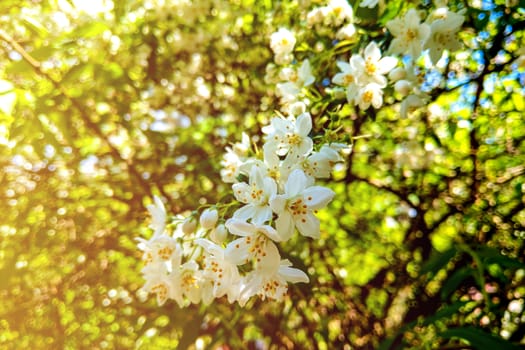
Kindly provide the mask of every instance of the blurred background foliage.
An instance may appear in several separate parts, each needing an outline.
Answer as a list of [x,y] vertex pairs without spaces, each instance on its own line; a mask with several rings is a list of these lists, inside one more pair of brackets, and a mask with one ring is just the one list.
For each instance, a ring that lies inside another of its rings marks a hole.
[[412,5],[428,10],[431,2],[381,1],[378,9],[357,9],[361,41],[332,50],[331,38],[305,32],[301,51],[332,63],[318,71],[312,113],[317,134],[337,129],[337,139],[355,142],[345,166],[337,168],[328,184],[337,194],[335,201],[321,214],[323,234],[319,242],[297,237],[286,245],[292,260],[310,274],[311,284],[293,286],[284,303],[250,301],[245,309],[222,300],[208,307],[196,306],[181,310],[172,302],[157,308],[155,300],[139,293],[141,260],[134,238],[149,235],[146,207],[153,195],[163,196],[171,213],[185,213],[227,195],[230,188],[219,180],[220,160],[225,147],[239,139],[242,130],[256,137],[278,107],[273,87],[264,82],[266,66],[272,59],[267,39],[278,27],[298,24],[318,1],[285,2],[242,0],[165,1],[161,0],[1,0],[0,9],[0,269],[0,349],[168,349],[172,348],[323,349],[518,349],[525,344],[525,236],[524,1],[451,1],[451,8],[465,11],[466,20],[459,35],[464,46],[441,70],[429,71],[426,81],[432,94],[432,104],[402,120],[393,99],[377,113],[354,111],[324,97],[322,80],[336,74],[335,62],[374,39],[389,43],[383,24]]

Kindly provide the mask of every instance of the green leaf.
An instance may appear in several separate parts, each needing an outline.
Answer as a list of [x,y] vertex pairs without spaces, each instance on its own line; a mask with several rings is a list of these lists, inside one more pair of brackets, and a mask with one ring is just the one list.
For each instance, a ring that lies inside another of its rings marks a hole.
[[448,262],[456,255],[457,251],[454,247],[450,248],[442,253],[436,252],[432,255],[422,267],[419,274],[423,275],[430,272],[432,276],[436,274],[439,270],[445,267]]
[[475,276],[476,271],[470,267],[462,267],[454,272],[446,281],[443,285],[441,289],[441,299],[447,299],[450,294],[454,292],[457,288],[466,278]]
[[460,327],[458,328],[450,329],[438,334],[443,338],[447,339],[454,338],[459,338],[465,340],[473,347],[480,350],[492,349],[505,350],[518,350],[522,348],[501,338],[474,327]]
[[497,249],[489,247],[480,247],[477,254],[481,257],[485,264],[489,265],[490,264],[497,264],[503,267],[508,268],[525,268],[525,264],[518,259],[509,257],[501,254],[501,252]]
[[453,303],[442,308],[433,315],[424,319],[423,322],[424,325],[428,325],[433,323],[438,320],[444,318],[448,318],[458,312],[459,309],[467,304],[469,302],[462,301],[458,301]]

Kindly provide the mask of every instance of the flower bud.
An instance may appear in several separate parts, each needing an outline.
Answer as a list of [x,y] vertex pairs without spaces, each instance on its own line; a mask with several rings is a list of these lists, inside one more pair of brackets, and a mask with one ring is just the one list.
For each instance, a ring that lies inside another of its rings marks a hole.
[[395,91],[399,93],[403,96],[407,96],[411,91],[412,90],[411,85],[408,81],[404,80],[399,80],[401,81],[397,81],[394,86]]
[[197,225],[196,221],[193,217],[189,217],[185,219],[182,224],[182,230],[185,235],[189,235],[196,231],[195,230]]
[[219,224],[216,228],[212,230],[211,234],[211,238],[214,242],[218,244],[222,244],[226,239],[228,234],[228,232],[224,224]]
[[205,209],[201,215],[199,220],[201,227],[207,230],[212,228],[216,225],[218,218],[218,213],[216,209]]
[[306,112],[306,105],[305,103],[301,101],[298,101],[291,104],[290,103],[289,110],[291,115],[297,116]]
[[397,67],[390,71],[390,72],[388,75],[388,76],[391,81],[397,81],[405,78],[406,76],[406,71],[405,69],[400,67]]

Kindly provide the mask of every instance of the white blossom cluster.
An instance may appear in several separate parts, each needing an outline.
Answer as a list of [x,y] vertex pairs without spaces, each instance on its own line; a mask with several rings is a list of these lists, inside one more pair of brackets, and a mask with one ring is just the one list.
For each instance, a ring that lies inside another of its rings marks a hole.
[[329,177],[334,164],[343,160],[339,151],[345,146],[338,144],[324,144],[316,152],[310,135],[313,120],[308,112],[297,116],[277,116],[262,130],[266,134],[261,157],[250,157],[250,138],[244,133],[242,142],[227,148],[223,161],[221,174],[224,182],[231,183],[235,202],[225,206],[234,205],[238,207],[229,218],[219,216],[220,205],[202,210],[198,223],[192,216],[179,221],[172,235],[167,228],[167,213],[161,200],[156,197],[154,203],[148,207],[152,220],[150,225],[154,235],[148,240],[140,239],[139,247],[144,253],[143,258],[145,265],[142,271],[145,280],[144,291],[155,294],[160,305],[171,299],[175,300],[181,308],[191,303],[210,303],[213,299],[226,296],[230,303],[237,301],[242,306],[253,296],[281,300],[287,292],[288,283],[308,282],[309,278],[304,272],[291,266],[290,261],[281,258],[277,244],[287,241],[297,232],[306,237],[320,238],[320,222],[316,216],[316,211],[326,206],[334,196],[334,191],[315,183],[317,179]]
[[350,57],[349,62],[340,61],[336,63],[340,71],[333,77],[332,82],[345,88],[347,100],[363,110],[367,109],[371,106],[378,110],[383,104],[383,90],[390,82],[402,100],[400,114],[405,117],[409,111],[422,106],[428,101],[428,96],[421,91],[422,77],[415,61],[426,53],[434,66],[440,60],[445,50],[453,52],[459,49],[461,45],[456,35],[465,20],[463,14],[451,11],[447,6],[446,1],[438,0],[435,8],[422,23],[421,19],[422,13],[412,8],[407,11],[404,16],[393,19],[386,23],[386,27],[393,37],[388,50],[388,54],[398,54],[403,56],[404,67],[396,67],[399,61],[395,57],[389,56],[383,57],[379,46],[374,42],[370,42],[366,47],[363,55],[355,54]]
[[[305,237],[319,238],[321,234],[317,211],[325,207],[336,194],[328,188],[320,185],[317,180],[330,177],[334,165],[343,160],[341,153],[347,146],[337,143],[317,143],[310,137],[312,130],[312,117],[308,110],[310,103],[308,92],[316,80],[311,62],[320,62],[313,57],[296,60],[294,50],[297,43],[296,32],[281,27],[270,36],[269,45],[274,54],[274,63],[268,64],[266,82],[275,84],[283,115],[279,113],[263,129],[264,143],[261,148],[252,147],[252,141],[248,135],[243,133],[241,141],[227,148],[222,160],[220,173],[222,181],[231,185],[234,200],[230,203],[220,203],[195,212],[191,216],[168,223],[166,210],[161,200],[156,197],[148,209],[152,217],[150,228],[154,231],[150,240],[140,239],[139,247],[143,252],[144,267],[142,271],[145,280],[144,291],[155,294],[160,305],[171,299],[176,301],[181,308],[195,302],[209,304],[214,299],[226,296],[230,303],[237,302],[243,307],[252,296],[281,300],[287,292],[289,283],[309,282],[306,273],[292,266],[290,261],[282,258],[278,245],[291,239],[296,232]],[[435,10],[422,23],[420,13],[413,9],[385,24],[394,37],[387,52],[392,55],[406,55],[402,58],[382,54],[379,44],[374,41],[369,42],[362,53],[353,53],[347,61],[333,61],[340,71],[328,80],[345,92],[347,101],[363,110],[381,108],[385,91],[393,91],[402,98],[401,114],[406,115],[410,109],[424,105],[426,99],[416,61],[427,52],[432,64],[436,64],[446,49],[452,51],[460,48],[456,35],[463,22],[463,16],[448,9],[445,2],[438,0]],[[313,9],[306,15],[306,26],[317,30],[321,26],[332,28],[345,28],[346,38],[353,36],[357,31],[353,26],[353,10],[346,0],[329,0],[327,5]],[[367,1],[363,6],[376,6],[375,1]]]

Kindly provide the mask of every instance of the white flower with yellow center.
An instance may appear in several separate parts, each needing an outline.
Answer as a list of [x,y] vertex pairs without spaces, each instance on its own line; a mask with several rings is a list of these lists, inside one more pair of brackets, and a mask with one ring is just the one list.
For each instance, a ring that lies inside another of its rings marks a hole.
[[386,74],[396,66],[397,62],[396,58],[388,56],[382,58],[381,51],[375,42],[370,42],[364,50],[364,57],[360,55],[353,55],[350,59],[350,64],[352,68],[357,74],[357,81],[358,85],[363,86],[373,82],[383,88],[387,85],[387,80],[384,75]]
[[236,264],[230,260],[224,248],[206,239],[199,238],[194,242],[203,247],[205,251],[204,265],[203,270],[203,276],[210,280],[213,285],[213,298],[219,298],[227,294],[228,302],[233,303],[238,297],[240,286],[239,286],[241,278]]
[[152,218],[151,223],[149,227],[154,230],[153,236],[157,236],[162,234],[165,230],[167,216],[165,207],[162,201],[158,196],[153,196],[154,203],[147,206],[147,208]]
[[172,282],[169,272],[164,264],[157,263],[155,264],[150,264],[145,267],[142,272],[146,281],[144,285],[141,289],[147,293],[151,293],[156,295],[157,302],[160,307],[169,299],[174,295],[175,291],[175,287]]
[[144,252],[143,259],[146,265],[156,262],[164,262],[168,263],[177,256],[181,254],[181,248],[180,246],[173,237],[165,235],[160,235],[158,236],[154,236],[149,240],[138,238],[139,243],[138,248]]
[[185,306],[186,302],[185,299],[189,300],[192,303],[199,303],[202,298],[202,290],[201,285],[203,281],[202,274],[197,263],[193,260],[190,260],[174,269],[170,276],[175,287],[172,294],[172,297],[177,303],[181,307]]
[[272,243],[266,250],[266,254],[256,268],[245,277],[239,297],[239,303],[242,307],[250,297],[258,294],[264,300],[267,298],[282,301],[287,292],[288,288],[288,283],[308,283],[310,278],[301,270],[291,267],[291,263],[287,260],[282,260],[276,246]]
[[355,104],[358,105],[361,110],[367,110],[371,105],[376,109],[381,108],[383,101],[383,94],[382,87],[375,83],[370,83],[363,87],[364,88],[359,89],[355,100]]
[[353,20],[353,10],[351,6],[347,0],[330,0],[327,6],[328,12],[328,18],[331,25],[339,26],[345,22],[351,23]]
[[358,89],[357,81],[358,73],[355,71],[350,63],[340,61],[336,63],[340,70],[341,71],[332,78],[332,82],[338,85],[345,87],[347,99],[349,103],[352,103],[355,99]]
[[277,56],[285,56],[291,54],[294,48],[296,41],[296,39],[293,32],[285,28],[280,28],[278,31],[273,33],[270,38],[270,46],[276,57]]
[[229,260],[238,265],[243,265],[252,262],[258,264],[267,254],[267,250],[274,246],[274,242],[279,242],[290,238],[281,236],[271,225],[256,225],[232,218],[226,222],[226,226],[232,234],[242,237],[229,243],[225,249],[225,253]]
[[304,88],[314,83],[315,78],[312,74],[311,67],[309,60],[304,60],[300,67],[296,70],[292,68],[283,69],[281,76],[285,82],[276,84],[277,92],[281,97],[281,103],[286,104],[290,104],[296,102],[300,96]]
[[324,207],[330,202],[335,194],[332,190],[321,186],[312,186],[311,181],[301,169],[295,169],[290,174],[284,188],[285,193],[274,196],[270,201],[272,209],[278,216],[275,222],[277,231],[282,238],[286,240],[292,236],[296,227],[302,235],[314,238],[319,238],[320,234],[320,222],[314,214],[315,211]]
[[309,113],[304,113],[296,118],[292,116],[286,119],[277,117],[272,119],[271,124],[263,128],[262,131],[267,134],[265,143],[263,147],[266,152],[276,152],[277,155],[282,156],[289,154],[300,157],[301,156],[310,153],[313,147],[313,141],[308,135],[312,128],[312,121]]
[[386,27],[394,37],[390,45],[389,50],[391,53],[406,54],[410,54],[415,59],[420,56],[422,49],[424,43],[430,34],[430,28],[428,24],[420,23],[420,17],[418,13],[415,9],[410,9],[403,18],[396,18],[386,23]]
[[457,38],[457,33],[461,27],[464,21],[464,16],[460,14],[450,11],[445,8],[439,8],[429,17],[430,29],[430,34],[424,46],[425,49],[429,49],[429,55],[433,64],[437,63],[445,50],[451,51],[455,51],[461,48],[461,43]]
[[277,191],[277,185],[274,179],[264,176],[263,170],[257,166],[252,166],[248,183],[237,183],[232,186],[233,192],[236,199],[245,205],[236,211],[233,216],[236,218],[247,221],[250,220],[256,224],[262,224],[266,222],[271,218],[272,212],[269,206],[269,200]]

